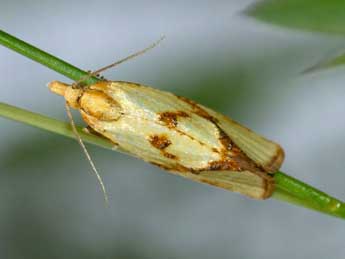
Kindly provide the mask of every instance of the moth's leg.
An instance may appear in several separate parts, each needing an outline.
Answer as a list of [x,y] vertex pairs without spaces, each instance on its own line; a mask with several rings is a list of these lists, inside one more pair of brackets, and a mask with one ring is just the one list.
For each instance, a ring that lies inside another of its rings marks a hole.
[[96,75],[94,71],[88,70],[86,76],[84,76],[77,81],[72,84],[72,88],[77,89],[82,88],[86,88],[88,87],[81,83],[91,77],[95,77],[99,79],[101,81],[107,81],[103,76],[98,73]]
[[88,75],[90,76],[94,76],[98,78],[98,79],[102,81],[106,81],[106,80],[100,73],[94,74],[94,72],[90,70],[87,70]]

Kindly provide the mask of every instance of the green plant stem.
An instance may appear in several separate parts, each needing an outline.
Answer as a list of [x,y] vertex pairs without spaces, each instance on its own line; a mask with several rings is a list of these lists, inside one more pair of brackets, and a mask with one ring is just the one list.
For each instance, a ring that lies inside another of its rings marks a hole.
[[[277,172],[274,176],[276,184],[276,188],[273,197],[277,199],[308,208],[327,214],[345,219],[345,204],[334,198],[304,183],[281,172]],[[0,43],[7,47],[56,71],[68,77],[73,80],[79,80],[88,73],[81,70],[68,63],[49,54],[23,41],[12,36],[5,32],[0,30]],[[4,103],[0,103],[0,116],[15,120],[68,137],[74,137],[72,130],[69,124],[38,114],[15,107]],[[82,139],[87,142],[105,148],[113,148],[113,145],[105,139],[85,133],[78,126],[78,130]],[[97,78],[93,77],[85,81],[86,84],[91,84],[97,81]],[[123,150],[118,151],[123,152]]]
[[[39,128],[55,133],[71,138],[75,138],[70,124],[65,122],[60,121],[46,116],[29,111],[7,104],[0,102],[0,116],[20,122]],[[81,127],[77,127],[78,132],[84,141],[104,148],[112,149],[114,146],[111,142],[103,138],[93,135],[87,133],[83,131]]]
[[[69,78],[75,81],[79,80],[84,77],[88,75],[88,73],[50,54],[35,47],[30,44],[23,41],[7,33],[0,29],[0,44],[1,44],[35,61],[40,63],[45,66],[46,66],[59,73],[64,75]],[[91,77],[86,80],[82,83],[89,84],[93,84],[99,80],[95,77]]]
[[279,171],[274,174],[275,184],[275,190],[272,197],[279,200],[291,203],[297,205],[305,207],[334,216],[345,219],[345,203],[309,185]]

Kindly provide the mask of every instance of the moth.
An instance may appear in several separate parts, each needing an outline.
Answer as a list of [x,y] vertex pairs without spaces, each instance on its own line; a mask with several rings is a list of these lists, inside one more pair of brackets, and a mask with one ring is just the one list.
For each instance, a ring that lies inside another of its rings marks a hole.
[[284,158],[284,151],[279,145],[257,134],[227,117],[189,99],[136,83],[117,81],[102,81],[86,87],[75,87],[58,81],[49,82],[49,89],[54,93],[63,96],[68,106],[78,110],[86,123],[95,133],[108,139],[115,146],[143,160],[158,166],[168,171],[195,181],[208,184],[228,190],[240,193],[255,199],[265,199],[271,196],[274,189],[274,180],[273,175],[280,167]]

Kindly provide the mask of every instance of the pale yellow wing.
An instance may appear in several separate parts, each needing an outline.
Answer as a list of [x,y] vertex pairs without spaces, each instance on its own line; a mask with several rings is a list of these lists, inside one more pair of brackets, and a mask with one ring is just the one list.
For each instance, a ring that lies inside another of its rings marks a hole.
[[248,171],[243,171],[239,172],[235,171],[203,171],[198,174],[188,173],[178,174],[180,175],[198,182],[208,184],[231,191],[243,194],[252,198],[257,199],[265,199],[271,196],[274,189],[274,183],[273,178],[260,172],[255,173]]
[[283,162],[284,158],[284,152],[280,145],[261,136],[257,134],[251,130],[243,126],[231,119],[208,108],[199,105],[204,109],[213,117],[217,120],[218,125],[234,142],[245,154],[257,164],[261,166],[264,170],[270,173],[276,172],[281,166]]

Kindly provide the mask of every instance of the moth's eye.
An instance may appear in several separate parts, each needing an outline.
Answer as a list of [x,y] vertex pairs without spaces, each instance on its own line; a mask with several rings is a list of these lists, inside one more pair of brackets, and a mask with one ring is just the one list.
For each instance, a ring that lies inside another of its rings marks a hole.
[[103,120],[107,121],[116,120],[121,116],[121,108],[119,104],[109,96],[101,91],[97,90],[87,89],[83,94],[79,101],[81,109],[88,114],[95,117],[99,120]]

